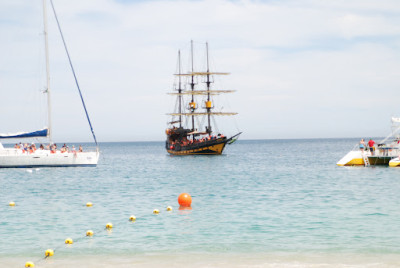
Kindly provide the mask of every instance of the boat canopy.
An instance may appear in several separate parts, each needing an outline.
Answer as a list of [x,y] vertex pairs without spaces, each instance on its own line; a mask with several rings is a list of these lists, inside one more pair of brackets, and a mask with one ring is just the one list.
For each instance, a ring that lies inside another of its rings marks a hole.
[[193,131],[188,133],[186,134],[188,135],[205,135],[209,133],[206,132]]
[[24,138],[41,137],[46,137],[48,134],[49,133],[48,128],[45,128],[43,129],[31,132],[26,132],[8,133],[0,133],[0,139],[20,138]]
[[400,123],[400,118],[398,117],[392,117],[391,121],[392,119],[392,123]]

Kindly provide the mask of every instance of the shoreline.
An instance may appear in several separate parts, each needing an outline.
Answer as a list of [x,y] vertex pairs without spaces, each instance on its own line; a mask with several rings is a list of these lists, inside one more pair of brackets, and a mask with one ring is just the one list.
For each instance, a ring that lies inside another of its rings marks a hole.
[[57,252],[53,257],[46,259],[27,257],[0,257],[0,265],[3,267],[24,267],[26,261],[30,261],[34,262],[36,268],[49,268],[53,267],[62,268],[72,267],[91,268],[116,268],[139,267],[193,267],[197,268],[206,267],[217,267],[221,268],[236,267],[264,267],[268,268],[273,267],[311,267],[315,268],[338,267],[400,267],[400,254],[385,254],[333,253],[229,253],[175,253],[128,255],[91,255],[85,256],[80,253],[76,256],[56,256]]

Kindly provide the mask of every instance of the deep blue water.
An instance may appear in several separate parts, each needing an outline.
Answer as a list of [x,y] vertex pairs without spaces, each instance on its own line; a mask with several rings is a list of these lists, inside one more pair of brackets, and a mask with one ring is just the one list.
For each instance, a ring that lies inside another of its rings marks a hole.
[[[239,141],[228,147],[222,156],[170,156],[166,153],[163,142],[101,143],[101,158],[97,167],[74,168],[0,169],[0,258],[8,256],[40,258],[46,248],[55,248],[60,256],[109,254],[113,255],[190,252],[195,253],[219,252],[224,253],[263,253],[286,252],[309,253],[349,253],[400,254],[400,169],[384,167],[337,167],[335,163],[357,143],[357,139],[314,139],[310,140],[273,140]],[[178,211],[177,196],[183,192],[191,193],[193,199],[192,210]],[[72,247],[66,247],[63,242],[68,236],[76,240]],[[114,224],[113,232],[104,231],[104,225],[109,222]],[[95,230],[94,238],[84,237],[87,229]],[[138,220],[133,223],[128,220],[133,213]],[[155,207],[162,212],[158,215],[152,215]],[[8,207],[10,201],[16,202],[17,207]],[[84,205],[90,201],[95,205],[89,208]],[[167,206],[172,206],[174,210],[170,212],[165,211]]]

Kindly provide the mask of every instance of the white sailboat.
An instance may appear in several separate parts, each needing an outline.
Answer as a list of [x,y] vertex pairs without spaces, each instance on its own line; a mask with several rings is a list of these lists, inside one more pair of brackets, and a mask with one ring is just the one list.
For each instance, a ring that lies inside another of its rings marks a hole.
[[99,149],[95,135],[80,90],[68,51],[62,33],[52,1],[50,0],[61,36],[64,43],[65,48],[81,99],[96,146],[96,151],[69,150],[65,149],[61,150],[57,150],[52,143],[51,108],[51,98],[49,64],[48,41],[47,16],[47,11],[46,0],[43,0],[44,42],[45,40],[46,74],[46,89],[43,93],[47,94],[48,126],[42,129],[36,131],[0,134],[0,140],[19,139],[28,139],[46,137],[49,141],[49,145],[41,148],[30,147],[29,149],[19,148],[5,148],[0,141],[0,168],[14,168],[37,167],[58,167],[81,166],[96,166],[99,158]]

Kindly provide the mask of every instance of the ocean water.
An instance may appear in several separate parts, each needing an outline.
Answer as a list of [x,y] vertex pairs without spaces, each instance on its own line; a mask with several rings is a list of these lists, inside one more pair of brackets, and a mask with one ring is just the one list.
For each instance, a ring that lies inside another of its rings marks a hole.
[[[337,167],[336,162],[357,144],[358,139],[312,139],[308,140],[275,140],[239,141],[228,147],[222,156],[171,156],[166,153],[163,142],[101,143],[101,156],[98,167],[21,169],[0,169],[0,267],[24,267],[26,261],[32,261],[39,267],[297,267],[400,267],[400,169],[384,167]],[[179,210],[177,196],[184,192],[190,193],[192,200],[192,210]],[[55,249],[55,255],[44,260],[44,251],[49,248]],[[75,241],[73,245],[65,245],[64,240],[69,237]],[[107,222],[114,224],[111,232],[104,229]],[[90,229],[94,231],[94,237],[86,237],[85,232]],[[135,222],[128,221],[131,214],[138,218]],[[168,205],[174,207],[172,212],[165,211]],[[159,215],[152,214],[155,208],[161,210]],[[10,201],[15,201],[16,207],[7,206]],[[92,202],[94,207],[85,207],[86,202]]]

